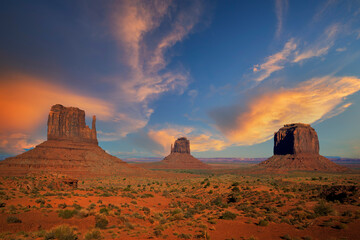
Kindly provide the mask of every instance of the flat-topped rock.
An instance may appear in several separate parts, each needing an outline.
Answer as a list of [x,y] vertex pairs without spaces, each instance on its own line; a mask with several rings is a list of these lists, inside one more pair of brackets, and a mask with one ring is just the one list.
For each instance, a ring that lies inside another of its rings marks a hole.
[[171,150],[169,155],[165,157],[162,161],[158,162],[141,164],[142,167],[154,169],[211,169],[211,166],[202,162],[198,159],[194,157],[190,154],[190,141],[185,137],[179,137],[174,143],[174,145],[171,145]]
[[340,166],[319,154],[319,142],[317,133],[309,124],[297,123],[292,124],[287,124],[274,134],[274,155],[270,158],[258,164],[258,168],[262,168],[268,171],[276,171],[299,170],[314,171],[337,172],[347,171],[347,167]]
[[316,131],[308,124],[297,123],[293,124],[287,124],[283,127],[279,129],[279,131],[275,133],[274,138],[274,155],[300,154],[304,153],[307,154],[319,154],[319,144],[318,137]]
[[185,137],[181,137],[176,140],[174,144],[171,148],[171,153],[183,153],[190,154],[190,141]]

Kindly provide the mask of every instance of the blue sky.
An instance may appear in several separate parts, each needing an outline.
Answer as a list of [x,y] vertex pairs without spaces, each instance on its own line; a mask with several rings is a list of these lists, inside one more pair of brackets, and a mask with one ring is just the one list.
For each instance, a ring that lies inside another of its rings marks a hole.
[[177,137],[186,136],[190,139],[192,152],[196,157],[267,157],[272,155],[274,132],[287,123],[302,122],[311,124],[318,133],[320,142],[320,154],[328,156],[360,158],[360,133],[358,125],[360,118],[360,2],[353,1],[174,1],[4,1],[0,9],[0,28],[3,34],[0,38],[0,155],[5,156],[18,154],[46,140],[46,124],[48,111],[53,104],[61,103],[66,106],[75,106],[85,110],[89,124],[92,115],[96,115],[99,143],[108,152],[122,158],[164,156],[170,151],[170,145]]

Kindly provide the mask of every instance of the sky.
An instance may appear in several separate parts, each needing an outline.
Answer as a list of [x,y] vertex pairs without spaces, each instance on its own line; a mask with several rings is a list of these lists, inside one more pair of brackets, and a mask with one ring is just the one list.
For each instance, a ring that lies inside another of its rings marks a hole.
[[114,1],[7,1],[0,3],[0,158],[21,153],[46,140],[46,126],[49,109],[55,104],[78,107],[86,111],[87,124],[91,126],[92,115],[96,115],[99,145],[109,153],[122,158],[165,157],[170,151],[170,145],[176,138],[185,136],[190,140],[192,154],[196,157],[234,157],[239,158],[270,157],[273,153],[273,134],[286,123],[309,123],[318,132],[321,155],[360,158],[360,1],[294,1],[278,0],[260,1],[170,0],[138,1],[134,0]]

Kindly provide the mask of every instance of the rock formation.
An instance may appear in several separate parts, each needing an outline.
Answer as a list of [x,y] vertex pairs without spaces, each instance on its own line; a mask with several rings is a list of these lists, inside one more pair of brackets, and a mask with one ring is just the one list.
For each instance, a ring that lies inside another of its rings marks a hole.
[[59,104],[55,104],[51,109],[48,118],[48,123],[47,140],[70,140],[76,142],[86,142],[96,144],[98,144],[96,130],[95,126],[96,122],[96,116],[93,116],[92,130],[86,125],[85,120],[85,112],[79,108],[71,107],[65,107]]
[[74,176],[97,176],[119,174],[132,174],[137,175],[141,169],[129,165],[118,158],[107,153],[98,145],[96,133],[96,118],[94,115],[91,130],[85,123],[85,112],[79,108],[67,107],[58,104],[51,107],[48,119],[48,140],[38,145],[34,148],[17,156],[8,158],[0,162],[0,175],[21,175],[30,173],[45,172],[54,172]]
[[171,145],[171,150],[169,155],[159,162],[141,164],[140,166],[147,168],[156,169],[211,169],[211,166],[202,162],[190,154],[190,142],[186,137],[182,137],[177,139],[173,145]]
[[297,123],[293,124],[287,124],[274,134],[274,155],[270,158],[258,165],[260,168],[264,168],[268,170],[299,170],[322,171],[334,172],[345,171],[347,170],[347,168],[337,165],[319,154],[319,143],[317,133],[309,124]]
[[175,146],[171,145],[171,153],[183,153],[190,154],[190,141],[185,138],[186,137],[183,137],[179,138],[175,141],[174,145]]

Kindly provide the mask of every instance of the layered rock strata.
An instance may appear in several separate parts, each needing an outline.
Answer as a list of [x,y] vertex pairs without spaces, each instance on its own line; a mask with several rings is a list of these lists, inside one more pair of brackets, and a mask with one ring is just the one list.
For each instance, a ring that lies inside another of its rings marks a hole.
[[138,174],[141,169],[129,165],[118,158],[107,153],[98,145],[96,133],[96,118],[94,115],[91,130],[85,123],[85,112],[79,108],[67,107],[58,104],[51,107],[48,119],[48,140],[38,145],[34,148],[17,156],[8,158],[0,163],[0,175],[20,175],[37,172],[54,172],[74,176],[98,176],[118,174]]
[[147,168],[160,169],[211,169],[211,166],[202,162],[190,154],[190,142],[186,137],[182,137],[177,139],[173,145],[171,145],[171,151],[169,155],[165,157],[162,161],[154,163],[145,164],[140,165]]
[[308,124],[297,123],[293,124],[287,124],[274,134],[274,155],[270,158],[260,163],[258,166],[270,170],[278,171],[289,170],[300,170],[315,171],[338,172],[345,171],[348,169],[332,162],[319,154],[319,140],[316,131]]

